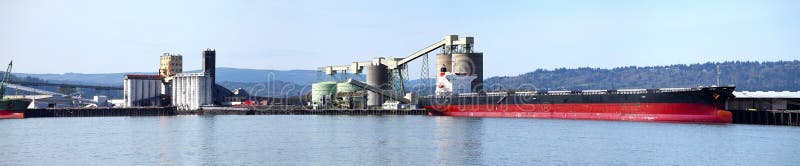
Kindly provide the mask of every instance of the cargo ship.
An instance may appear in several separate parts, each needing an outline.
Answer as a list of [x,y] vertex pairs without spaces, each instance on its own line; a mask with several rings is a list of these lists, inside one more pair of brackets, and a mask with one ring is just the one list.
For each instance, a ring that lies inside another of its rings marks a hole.
[[6,71],[3,76],[3,80],[0,83],[0,119],[17,119],[24,118],[24,113],[28,106],[33,100],[27,99],[4,99],[5,94],[6,86],[10,80],[10,72],[14,61],[10,62]]
[[2,99],[4,100],[0,100],[0,119],[17,119],[24,118],[24,113],[28,106],[32,101],[33,100],[25,99]]
[[420,98],[420,105],[431,111],[432,115],[475,117],[547,118],[593,120],[632,121],[671,122],[704,123],[732,123],[732,113],[724,110],[724,105],[727,100],[735,97],[732,93],[736,87],[715,87],[640,89],[565,91],[489,92],[474,93],[474,80],[478,77],[473,74],[448,72],[447,65],[443,65],[437,78],[435,95]]

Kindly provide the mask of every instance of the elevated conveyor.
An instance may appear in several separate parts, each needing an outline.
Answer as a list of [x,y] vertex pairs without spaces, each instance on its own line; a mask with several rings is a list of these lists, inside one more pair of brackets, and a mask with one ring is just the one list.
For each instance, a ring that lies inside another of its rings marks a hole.
[[338,72],[360,74],[365,66],[382,64],[388,66],[388,69],[393,69],[402,68],[406,64],[435,50],[441,48],[447,53],[451,52],[457,49],[462,49],[470,52],[474,43],[474,37],[465,37],[459,38],[458,35],[447,35],[444,39],[415,52],[404,58],[377,58],[371,61],[355,62],[349,65],[333,66],[322,67],[318,70],[325,73],[325,74],[332,75]]
[[347,82],[351,84],[365,89],[379,94],[386,97],[399,101],[402,103],[410,103],[411,101],[407,99],[402,96],[399,96],[394,93],[390,90],[385,90],[372,86],[367,85],[366,83],[351,79],[348,79]]

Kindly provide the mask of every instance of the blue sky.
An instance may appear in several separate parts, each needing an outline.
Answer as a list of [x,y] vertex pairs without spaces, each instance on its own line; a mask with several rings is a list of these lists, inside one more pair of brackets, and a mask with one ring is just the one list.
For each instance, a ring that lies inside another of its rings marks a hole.
[[15,60],[15,72],[38,73],[62,73],[67,72],[96,73],[157,71],[159,55],[165,52],[184,54],[185,68],[199,69],[201,50],[214,47],[218,52],[218,67],[227,67],[286,70],[293,69],[314,69],[321,66],[345,64],[377,57],[405,56],[450,34],[476,36],[476,48],[485,53],[485,73],[489,76],[517,75],[540,68],[611,67],[635,65],[661,65],[733,60],[755,60],[760,61],[795,60],[800,58],[800,1],[788,0],[738,0],[602,1],[426,1],[409,0],[393,2],[358,0],[320,1],[205,1],[193,0],[181,1],[143,0],[131,1],[83,0],[0,0],[0,61]]

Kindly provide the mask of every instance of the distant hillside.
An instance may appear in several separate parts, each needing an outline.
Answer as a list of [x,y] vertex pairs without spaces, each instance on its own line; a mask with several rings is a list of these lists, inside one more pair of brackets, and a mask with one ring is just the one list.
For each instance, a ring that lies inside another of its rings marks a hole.
[[[276,70],[248,69],[228,68],[217,68],[217,81],[244,82],[264,82],[268,80],[279,80],[299,84],[310,84],[317,78],[317,72],[313,70],[290,70],[286,71]],[[117,86],[122,85],[124,74],[157,74],[154,72],[150,73],[144,72],[132,72],[130,73],[112,73],[90,74],[75,73],[53,74],[38,74],[14,73],[14,75],[22,77],[33,77],[53,82],[54,81],[69,83],[76,83],[98,85],[108,85]],[[187,72],[199,72],[199,70],[195,70]]]
[[231,90],[239,88],[246,90],[250,95],[259,96],[272,97],[297,96],[312,92],[310,84],[297,84],[288,82],[278,81],[274,81],[258,83],[240,82],[223,81],[221,82],[217,82],[217,84],[222,86]]
[[[53,74],[39,74],[17,73],[13,73],[14,75],[22,77],[32,77],[41,79],[50,82],[78,84],[97,85],[117,86],[122,85],[124,73],[114,73],[92,74],[75,73]],[[132,72],[127,74],[156,74],[154,73]]]
[[794,61],[762,62],[742,62],[704,63],[700,64],[641,67],[632,66],[609,69],[589,68],[581,68],[571,69],[563,68],[552,70],[539,70],[511,77],[494,77],[484,80],[488,89],[497,90],[520,89],[565,90],[608,89],[640,88],[689,87],[716,85],[716,68],[719,64],[721,71],[721,85],[736,85],[739,91],[753,91],[757,90],[768,91],[800,91],[800,61]]
[[[13,73],[13,71],[10,77],[12,83],[15,82],[19,81],[20,82],[47,82],[44,80],[39,78],[27,76],[20,77],[17,73]],[[5,73],[4,71],[0,71],[0,77],[1,77],[6,74]]]
[[[79,84],[86,84],[86,83],[75,81],[51,81],[29,76],[17,76],[20,74],[15,73],[11,75],[11,83],[18,82],[29,82],[36,83],[45,82],[56,83]],[[82,93],[84,98],[91,98],[96,95],[103,95],[108,96],[112,98],[121,98],[123,95],[121,91],[107,91],[103,90],[99,91],[94,89],[81,89],[79,88]],[[33,92],[18,91],[14,88],[10,88],[6,90],[6,94],[11,95],[27,95]],[[35,86],[34,88],[47,91],[55,92],[59,92],[59,87],[53,86]],[[4,72],[0,71],[0,75],[4,75]]]
[[249,82],[262,83],[266,81],[278,80],[291,83],[298,84],[306,84],[310,85],[315,81],[318,76],[318,72],[314,70],[274,70],[252,69],[224,68],[216,68],[217,76],[217,81],[244,82]]
[[[317,72],[313,70],[290,70],[286,71],[276,70],[244,69],[230,68],[217,68],[217,83],[229,89],[242,88],[248,91],[257,91],[257,93],[251,93],[267,96],[283,96],[281,92],[291,95],[298,95],[302,93],[310,92],[310,84],[316,80]],[[124,74],[156,74],[155,72],[151,73],[141,72],[133,72],[129,73],[112,73],[90,74],[75,73],[53,74],[39,74],[13,73],[12,80],[20,82],[44,82],[93,85],[118,86],[122,86]],[[109,92],[97,92],[93,89],[82,89],[84,96],[89,97],[96,95],[106,95],[115,98],[121,98],[122,93],[113,91]],[[46,86],[39,86],[35,88],[51,91],[58,91],[58,87]],[[276,88],[263,88],[265,84],[274,87],[281,87],[280,89]],[[300,89],[289,89],[288,87],[307,88],[303,91]],[[10,89],[8,94],[17,94],[14,90]],[[190,72],[199,72],[199,70],[187,71]]]
[[[720,66],[722,72],[721,81],[723,85],[735,85],[739,91],[785,91],[800,91],[800,61],[794,61],[762,62],[742,62],[704,63],[700,64],[638,67],[637,66],[619,67],[611,69],[589,68],[584,68],[545,70],[541,69],[516,76],[498,77],[489,78],[484,81],[486,89],[491,91],[519,89],[530,90],[534,89],[543,90],[573,90],[606,89],[684,87],[709,86],[716,84],[716,65]],[[251,69],[223,68],[217,68],[217,83],[229,89],[242,88],[255,95],[277,97],[286,95],[291,96],[308,93],[313,82],[317,81],[319,76],[315,70],[291,70],[287,71]],[[14,73],[14,80],[19,81],[25,80],[29,82],[40,81],[46,81],[56,83],[71,83],[118,86],[122,84],[124,73],[92,74],[69,73],[63,74],[36,74]],[[409,80],[406,85],[408,91],[417,91],[424,89],[425,84],[421,84],[419,80]],[[55,91],[57,87],[43,87],[43,89]],[[96,93],[91,90],[87,90],[86,97]],[[122,96],[115,92],[112,96]],[[154,73],[135,73],[139,74],[156,74]]]

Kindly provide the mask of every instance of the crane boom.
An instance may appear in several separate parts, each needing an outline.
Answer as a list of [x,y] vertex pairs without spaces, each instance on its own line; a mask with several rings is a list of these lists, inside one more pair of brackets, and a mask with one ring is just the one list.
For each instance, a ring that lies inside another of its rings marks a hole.
[[8,66],[7,69],[4,74],[2,81],[2,83],[0,83],[0,99],[4,98],[6,87],[10,79],[10,73],[13,65],[13,61],[11,61]]

